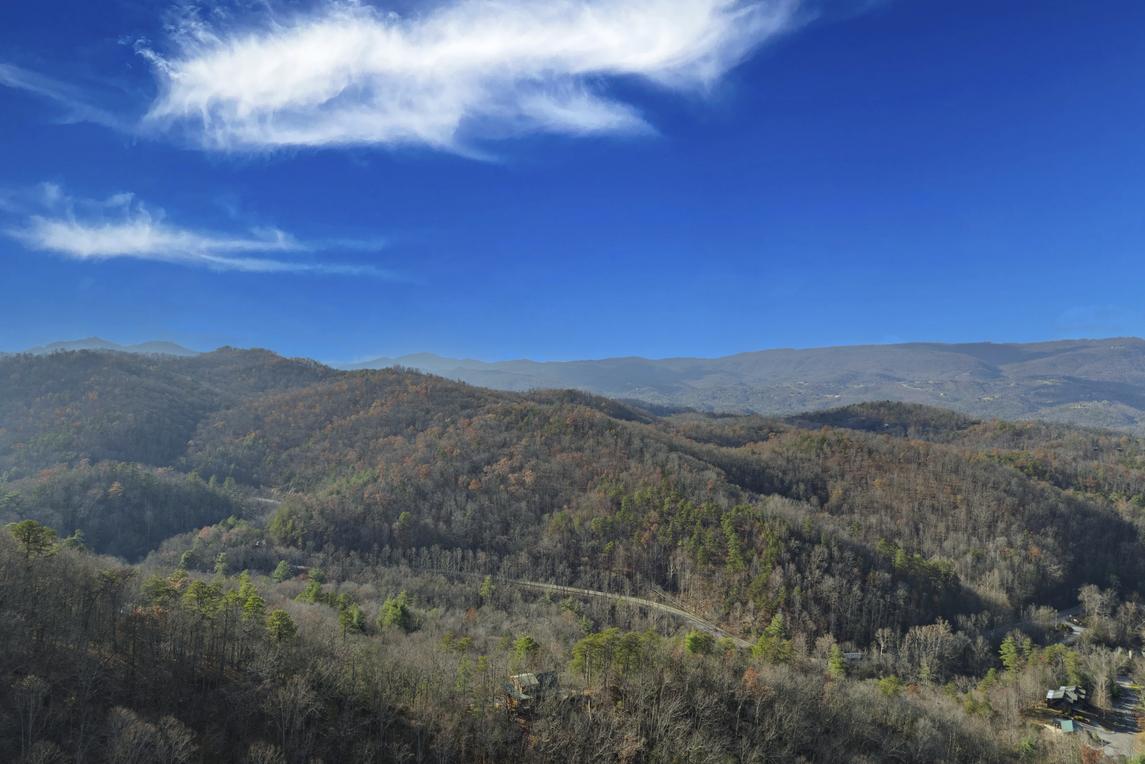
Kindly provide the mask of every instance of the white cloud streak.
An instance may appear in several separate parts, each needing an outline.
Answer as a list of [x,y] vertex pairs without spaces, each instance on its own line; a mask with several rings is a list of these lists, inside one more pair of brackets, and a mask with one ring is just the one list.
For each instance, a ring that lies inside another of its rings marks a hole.
[[126,123],[110,112],[91,104],[80,90],[71,85],[11,64],[0,63],[0,86],[23,91],[55,103],[63,108],[68,122],[88,122],[119,130],[128,130]]
[[[278,229],[270,228],[253,229],[239,234],[223,234],[177,226],[166,222],[161,212],[152,212],[128,193],[114,195],[102,201],[74,199],[65,195],[57,185],[43,184],[32,194],[23,195],[20,204],[7,203],[6,211],[24,213],[24,223],[8,230],[8,234],[29,249],[57,254],[80,260],[91,261],[126,258],[182,264],[213,269],[262,273],[337,273],[392,277],[388,273],[371,267],[320,263],[269,257],[286,253],[313,253],[315,248]],[[38,211],[34,214],[27,213],[30,207]]]
[[672,91],[703,92],[760,45],[792,27],[799,0],[451,0],[417,15],[402,17],[359,4],[330,5],[284,22],[275,20],[254,31],[215,31],[198,22],[176,34],[176,51],[166,56],[146,50],[160,80],[161,90],[147,117],[151,126],[181,126],[206,147],[224,151],[339,145],[415,145],[468,153],[475,141],[533,132],[577,135],[650,131],[638,109],[608,94],[608,86],[619,80],[641,82]]

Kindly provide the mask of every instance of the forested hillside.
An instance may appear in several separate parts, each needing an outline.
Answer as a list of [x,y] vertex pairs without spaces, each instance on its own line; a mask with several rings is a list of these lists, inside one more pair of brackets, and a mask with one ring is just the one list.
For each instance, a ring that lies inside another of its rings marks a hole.
[[[1097,686],[1116,673],[1098,652],[1064,655],[1054,641],[1052,608],[1072,607],[1084,591],[1094,644],[1137,646],[1145,555],[1145,444],[1126,435],[1055,425],[985,421],[922,406],[874,403],[783,419],[666,412],[572,392],[505,393],[401,370],[342,372],[260,351],[225,350],[186,358],[84,352],[0,358],[0,521],[14,523],[0,540],[0,607],[14,627],[6,636],[0,758],[31,757],[36,749],[111,761],[114,746],[145,738],[153,751],[181,740],[196,753],[168,760],[330,761],[412,759],[796,760],[978,761],[1073,755],[1073,742],[1031,739],[1022,709],[1042,683],[1079,675]],[[525,593],[514,582],[550,583],[671,602],[736,637],[719,642],[688,624],[627,606]],[[528,668],[558,672],[564,701],[509,715],[499,688],[509,673]],[[999,665],[999,643],[1017,627],[1021,665]],[[108,717],[96,699],[107,696],[118,709]],[[77,676],[91,684],[67,701]]]
[[60,466],[43,470],[34,477],[8,484],[6,493],[0,497],[0,513],[14,517],[29,518],[58,529],[65,529],[86,546],[132,561],[140,559],[166,539],[190,529],[211,525],[244,513],[244,505],[231,480],[224,490],[193,475],[182,475],[165,468],[155,469],[136,464],[109,461],[90,464],[85,460],[73,467]]
[[[269,528],[278,541],[295,546],[396,554],[431,548],[484,553],[486,566],[500,563],[542,578],[595,586],[661,586],[719,618],[731,618],[747,629],[780,609],[820,630],[833,623],[834,636],[868,642],[879,625],[904,626],[972,611],[1071,601],[1079,585],[1138,581],[1144,556],[1131,511],[1097,492],[1081,495],[1070,483],[1045,481],[1020,466],[1012,451],[994,448],[991,426],[921,408],[890,407],[883,429],[929,432],[931,442],[846,429],[808,429],[808,420],[760,422],[737,437],[750,420],[682,415],[659,420],[630,409],[622,420],[616,405],[589,399],[497,395],[429,377],[390,370],[356,375],[239,406],[206,422],[189,449],[183,465],[207,475],[296,491],[275,514]],[[808,571],[818,569],[824,578],[808,581]],[[834,414],[861,421],[859,411]]]
[[108,352],[61,352],[48,355],[20,355],[0,358],[0,473],[27,475],[38,469],[81,459],[111,459],[159,466],[173,463],[181,454],[204,416],[249,396],[311,384],[334,372],[310,361],[284,359],[266,351],[224,349],[187,359]]

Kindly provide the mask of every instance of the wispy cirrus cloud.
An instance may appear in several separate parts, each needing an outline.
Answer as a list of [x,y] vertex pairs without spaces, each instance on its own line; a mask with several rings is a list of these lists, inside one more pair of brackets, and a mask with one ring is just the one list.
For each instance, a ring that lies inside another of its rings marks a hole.
[[174,31],[172,52],[141,48],[154,67],[162,88],[145,121],[153,127],[186,129],[203,146],[224,151],[343,145],[413,145],[469,153],[475,141],[536,132],[567,134],[636,133],[652,129],[635,106],[609,94],[609,85],[618,80],[640,81],[671,92],[703,91],[762,44],[794,25],[799,0],[450,0],[406,17],[357,3],[329,3],[286,20],[272,18],[257,28],[238,28],[230,15],[209,23],[191,14]]
[[27,92],[57,104],[64,110],[64,120],[68,122],[88,122],[123,131],[133,129],[132,124],[111,112],[92,103],[86,93],[75,86],[35,72],[8,63],[0,63],[0,86]]
[[88,261],[128,258],[181,264],[213,269],[259,273],[315,273],[368,275],[395,279],[394,274],[372,267],[283,258],[284,254],[311,255],[323,250],[352,248],[341,244],[306,243],[277,228],[255,228],[235,233],[223,233],[176,225],[167,221],[163,211],[149,208],[130,193],[120,193],[101,200],[80,199],[68,196],[55,184],[42,184],[33,192],[2,195],[0,208],[11,215],[19,215],[23,220],[7,229],[7,234],[30,249]]

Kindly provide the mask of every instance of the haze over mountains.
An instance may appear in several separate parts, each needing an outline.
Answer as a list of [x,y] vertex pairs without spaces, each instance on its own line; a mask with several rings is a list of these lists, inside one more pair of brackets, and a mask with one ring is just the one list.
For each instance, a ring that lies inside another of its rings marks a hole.
[[126,345],[119,344],[99,337],[89,337],[83,339],[54,342],[44,345],[29,348],[23,352],[35,355],[40,355],[58,352],[81,350],[103,350],[129,353],[186,356],[196,355],[197,352],[172,342],[162,341],[149,341],[141,343]]
[[924,343],[758,351],[711,359],[693,358],[647,359],[635,357],[563,362],[456,360],[428,354],[375,359],[349,368],[409,367],[483,387],[520,391],[538,388],[571,388],[611,397],[715,411],[787,414],[876,400],[890,400],[935,405],[978,416],[1047,420],[1145,433],[1145,342],[1137,337],[1021,344],[954,344]]
[[[410,368],[482,387],[511,391],[564,388],[658,405],[721,412],[779,415],[832,408],[867,401],[888,400],[940,406],[980,417],[1043,420],[1145,433],[1145,341],[1136,337],[1018,344],[984,343],[955,344],[927,343],[765,350],[715,358],[650,359],[629,357],[574,361],[487,361],[450,358],[428,353],[374,359],[340,367],[346,369]],[[83,349],[191,357],[197,352],[168,341],[125,345],[94,337],[39,346],[24,352],[37,354]]]

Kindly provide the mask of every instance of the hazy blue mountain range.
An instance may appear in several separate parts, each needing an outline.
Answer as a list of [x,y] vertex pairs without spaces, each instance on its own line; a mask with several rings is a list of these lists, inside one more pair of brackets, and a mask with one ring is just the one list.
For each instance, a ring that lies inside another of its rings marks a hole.
[[39,355],[57,352],[80,350],[104,350],[130,353],[181,356],[194,356],[197,352],[172,342],[162,341],[150,341],[136,344],[124,345],[97,337],[90,337],[82,339],[62,341],[29,348],[22,352]]
[[1136,337],[1020,344],[973,343],[967,344],[919,343],[750,352],[718,358],[671,358],[654,360],[636,357],[560,362],[520,360],[488,362],[423,354],[369,360],[346,368],[410,367],[480,386],[506,390],[545,388],[572,388],[617,398],[706,410],[782,414],[829,408],[871,400],[892,400],[942,406],[982,417],[1032,418],[1145,432],[1145,341]]
[[[488,361],[450,358],[428,353],[374,359],[340,367],[347,370],[405,367],[488,388],[517,391],[545,388],[568,388],[656,405],[735,413],[751,412],[781,415],[832,408],[867,401],[888,400],[940,406],[976,416],[1009,419],[1037,419],[1145,433],[1145,341],[1136,337],[1020,344],[988,343],[953,344],[923,343],[755,351],[717,358],[654,358],[628,357],[573,361]],[[94,337],[45,345],[24,351],[36,355],[72,350],[103,350],[129,353],[189,357],[198,353],[174,343],[157,341],[126,345]]]

